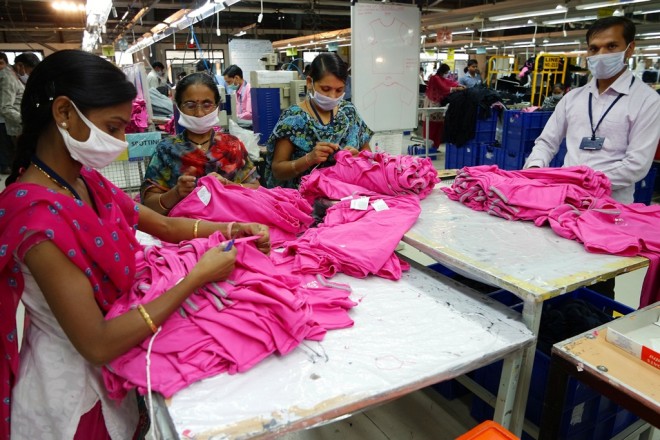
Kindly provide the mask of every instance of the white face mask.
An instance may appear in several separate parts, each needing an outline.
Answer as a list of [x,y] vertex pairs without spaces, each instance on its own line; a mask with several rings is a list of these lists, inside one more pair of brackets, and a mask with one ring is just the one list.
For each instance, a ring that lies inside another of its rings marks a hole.
[[[316,91],[313,91],[309,94],[312,101],[321,109],[325,111],[330,111],[336,107],[343,99],[345,95],[345,92],[337,98],[332,98],[325,95]],[[313,81],[312,83],[312,89],[313,87]]]
[[592,75],[596,79],[606,79],[611,78],[618,74],[625,66],[625,53],[629,46],[629,45],[621,52],[597,55],[587,57],[588,67]]
[[21,81],[21,82],[25,84],[27,81],[29,77],[29,75],[27,74],[22,74],[24,75],[19,75],[19,77]]
[[86,118],[77,108],[71,100],[73,107],[81,119],[89,129],[90,133],[88,139],[84,141],[80,141],[72,137],[69,132],[58,125],[57,127],[61,134],[64,142],[72,158],[84,165],[98,169],[104,168],[115,160],[123,151],[127,149],[128,142],[118,139],[103,131]]
[[563,96],[563,94],[553,94],[552,97],[556,100],[560,100]]
[[217,109],[202,117],[191,116],[184,113],[179,109],[180,114],[178,120],[179,124],[188,130],[196,134],[203,134],[207,133],[215,126],[219,124]]

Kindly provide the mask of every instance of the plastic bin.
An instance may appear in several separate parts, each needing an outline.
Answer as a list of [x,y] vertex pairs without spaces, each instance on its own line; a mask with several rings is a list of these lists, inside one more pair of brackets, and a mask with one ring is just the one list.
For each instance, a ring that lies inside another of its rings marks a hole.
[[650,169],[647,175],[640,181],[635,184],[634,202],[639,203],[643,203],[650,206],[655,186],[656,175],[657,173],[657,169],[654,164]]
[[549,166],[550,167],[558,168],[563,166],[565,157],[567,153],[567,151],[566,140],[564,139],[560,145],[560,147],[557,153],[550,163]]
[[[471,142],[486,143],[491,143],[495,141],[498,118],[500,112],[496,109],[491,109],[491,116],[485,119],[481,119],[477,118],[475,129],[475,135]],[[478,109],[478,115],[480,112]]]
[[[409,155],[422,156],[426,153],[424,145],[420,144],[415,144],[413,145],[409,145],[407,150],[407,154]],[[428,157],[432,160],[437,160],[438,156],[438,148],[429,146],[428,151]]]
[[509,170],[517,170],[522,168],[526,159],[530,154],[536,139],[541,133],[552,112],[541,111],[533,112],[523,112],[519,110],[508,110],[504,112],[503,129],[503,138],[502,142],[505,153],[504,165],[502,168]]
[[479,165],[496,165],[500,168],[503,168],[504,166],[505,151],[501,144],[494,142],[492,143],[485,143],[480,146],[480,156]]
[[518,440],[518,437],[494,421],[488,420],[478,425],[466,433],[456,438],[456,440]]
[[480,165],[481,151],[481,143],[471,141],[459,147],[456,144],[446,143],[445,160],[445,169],[459,169],[466,166],[473,166]]
[[[567,385],[566,396],[560,430],[560,439],[576,439],[595,440],[609,438],[621,431],[638,419],[635,415],[615,404],[575,378],[570,377]],[[535,356],[525,417],[537,426],[540,424],[550,364],[550,356],[537,349]],[[584,287],[573,292],[546,301],[543,308],[559,306],[571,299],[580,299],[590,303],[599,309],[609,314],[616,312],[622,315],[630,313],[634,310]],[[501,361],[476,370],[472,376],[475,381],[495,395],[498,389],[502,365]],[[472,397],[471,416],[478,421],[492,419],[494,412],[492,407],[477,397]],[[490,297],[518,311],[522,311],[522,300],[509,292],[501,290],[489,294]],[[522,439],[532,438],[524,432]]]

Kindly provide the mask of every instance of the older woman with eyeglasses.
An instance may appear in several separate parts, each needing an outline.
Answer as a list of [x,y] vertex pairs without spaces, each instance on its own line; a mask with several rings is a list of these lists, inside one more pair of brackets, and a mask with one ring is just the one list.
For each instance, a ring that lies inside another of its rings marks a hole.
[[223,183],[229,185],[233,184],[254,188],[259,187],[259,177],[246,149],[239,139],[232,135],[217,132],[214,127],[218,125],[218,104],[220,100],[218,89],[210,76],[203,73],[196,73],[185,76],[176,86],[175,101],[180,113],[178,123],[186,129],[180,134],[163,139],[157,146],[145,174],[145,178],[140,191],[142,203],[160,213],[166,214],[195,188],[196,179],[210,174],[215,176]]

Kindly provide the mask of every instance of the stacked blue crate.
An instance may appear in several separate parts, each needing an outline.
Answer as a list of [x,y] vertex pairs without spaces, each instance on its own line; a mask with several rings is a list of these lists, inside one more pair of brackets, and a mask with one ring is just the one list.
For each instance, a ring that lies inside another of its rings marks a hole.
[[[578,380],[569,377],[560,430],[560,439],[573,440],[581,439],[588,440],[598,440],[612,437],[639,419],[635,415],[615,404]],[[537,349],[535,356],[525,418],[536,425],[540,424],[551,357]],[[585,288],[581,288],[573,292],[546,301],[544,305],[557,306],[570,299],[581,299],[609,314],[616,312],[625,315],[634,310]],[[475,371],[471,378],[495,395],[498,390],[502,365],[501,361]],[[492,419],[494,411],[492,407],[473,395],[471,414],[477,421]],[[489,294],[490,297],[518,311],[522,311],[522,300],[509,292],[501,290]],[[527,433],[523,432],[522,440],[532,439]],[[581,417],[573,417],[574,413],[580,413]]]
[[483,145],[489,145],[494,143],[495,139],[497,124],[497,120],[499,113],[497,109],[491,109],[491,117],[484,119],[477,119],[474,138],[469,141],[465,144],[460,146],[450,143],[446,143],[445,162],[445,169],[452,169],[461,168],[465,166],[472,166],[481,165],[481,149]]
[[279,119],[280,113],[280,88],[251,88],[251,97],[253,120],[253,131],[260,135],[259,145],[265,145],[272,131]]
[[503,129],[503,138],[504,158],[503,169],[512,170],[517,170],[522,169],[526,158],[530,155],[536,139],[541,133],[552,112],[541,111],[531,112],[523,112],[519,110],[507,110],[504,112]]
[[634,202],[639,203],[643,203],[650,206],[655,187],[655,183],[657,171],[657,169],[655,165],[650,168],[650,169],[647,175],[640,181],[636,183],[635,187],[634,198]]
[[566,139],[564,139],[560,145],[560,147],[557,153],[550,163],[548,167],[558,168],[563,166],[564,161],[567,151],[566,143]]
[[504,165],[505,153],[504,149],[500,143],[496,141],[490,143],[482,144],[480,147],[480,165],[496,165],[502,169]]

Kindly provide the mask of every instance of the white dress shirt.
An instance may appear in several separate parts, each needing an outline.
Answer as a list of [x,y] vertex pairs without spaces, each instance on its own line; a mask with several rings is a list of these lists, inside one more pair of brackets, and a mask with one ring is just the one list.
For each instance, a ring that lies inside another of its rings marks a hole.
[[[559,102],[540,136],[536,139],[534,147],[524,166],[526,168],[533,166],[546,167],[558,151],[561,141],[566,138],[567,152],[563,166],[586,165],[607,175],[612,185],[612,197],[623,203],[632,203],[635,183],[643,179],[650,169],[660,136],[660,95],[637,78],[631,83],[633,76],[627,69],[607,90],[599,94],[595,78],[583,87],[572,90]],[[592,133],[589,115],[589,94],[592,94],[592,115],[595,128],[603,115],[618,96],[623,95],[606,115],[594,135],[606,139],[601,150],[581,150],[580,145],[584,137],[591,137]]]

